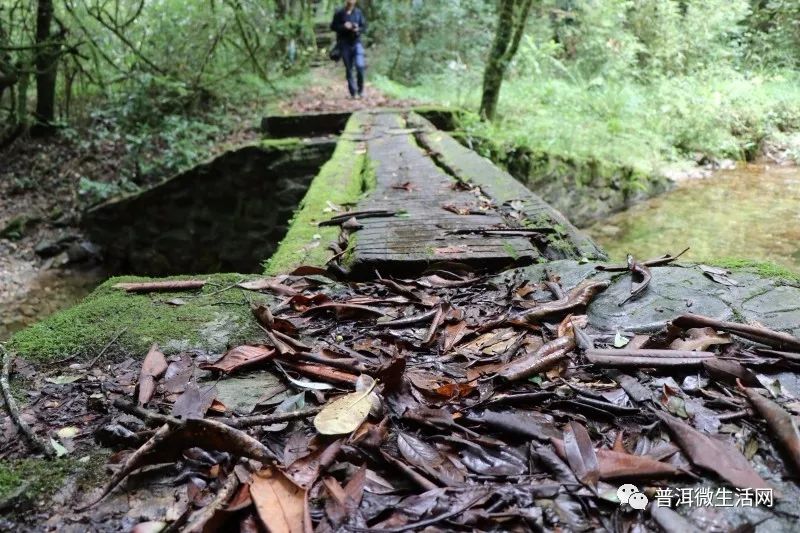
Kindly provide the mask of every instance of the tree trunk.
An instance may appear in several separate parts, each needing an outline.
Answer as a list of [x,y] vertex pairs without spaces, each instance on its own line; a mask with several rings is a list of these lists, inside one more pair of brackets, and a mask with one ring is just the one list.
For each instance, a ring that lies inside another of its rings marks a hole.
[[498,12],[498,23],[492,48],[484,70],[483,89],[480,111],[481,117],[492,122],[495,118],[503,78],[508,66],[518,49],[528,18],[532,4],[532,0],[501,0]]
[[44,125],[52,124],[55,117],[55,106],[58,48],[51,30],[54,12],[52,0],[38,0],[36,22],[36,43],[37,47],[35,59],[36,71],[36,90],[37,98],[35,116],[38,123]]

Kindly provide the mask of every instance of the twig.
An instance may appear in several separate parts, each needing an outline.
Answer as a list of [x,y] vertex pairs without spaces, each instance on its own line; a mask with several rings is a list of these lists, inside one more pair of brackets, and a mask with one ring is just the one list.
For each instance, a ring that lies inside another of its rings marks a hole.
[[149,282],[133,283],[116,283],[113,287],[119,289],[123,289],[129,293],[167,292],[173,292],[198,289],[204,287],[207,282],[206,280],[176,280],[172,281]]
[[[668,264],[674,261],[687,252],[691,248],[687,247],[677,255],[666,255],[662,257],[648,260],[641,263],[641,265],[648,267],[663,266]],[[629,265],[598,265],[594,268],[599,271],[612,272],[625,272],[629,270]]]
[[[265,415],[256,415],[247,417],[214,419],[217,421],[238,429],[263,425],[267,425],[296,419],[305,418],[316,415],[322,410],[320,406],[306,409],[283,413],[276,413]],[[150,426],[160,426],[167,423],[174,428],[182,424],[181,420],[169,415],[164,415],[138,406],[118,398],[113,401],[113,405],[120,410],[141,419]]]
[[384,451],[383,450],[379,450],[382,456],[407,476],[415,483],[424,490],[426,491],[438,489],[439,487],[424,476],[418,473],[408,465]]
[[322,410],[322,407],[314,407],[285,413],[276,413],[265,415],[257,415],[246,417],[219,419],[219,421],[238,429],[257,426],[266,425],[314,416]]
[[233,468],[226,478],[224,483],[218,492],[213,501],[195,513],[187,525],[180,530],[186,532],[203,531],[205,526],[210,520],[233,496],[239,485],[239,480]]
[[232,289],[237,287],[239,284],[244,282],[246,278],[241,278],[238,282],[231,285],[229,285],[211,293],[202,295],[204,297],[210,297],[215,295]]
[[180,425],[181,421],[177,418],[169,415],[165,415],[152,411],[117,398],[113,401],[113,405],[121,411],[139,418],[149,425],[154,426],[160,426],[164,424],[168,424],[173,427]]
[[0,343],[0,351],[3,355],[3,360],[2,373],[0,376],[0,387],[5,403],[6,409],[13,422],[17,428],[25,437],[29,445],[37,451],[48,457],[53,457],[56,453],[44,441],[37,436],[26,423],[21,420],[18,408],[10,390],[9,381],[11,358],[10,353],[6,351],[4,346]]
[[360,218],[387,217],[395,216],[396,212],[382,209],[376,209],[374,210],[370,210],[346,212],[332,217],[328,220],[318,223],[318,226],[331,226],[340,225],[353,217]]
[[128,328],[126,326],[121,329],[104,347],[98,354],[89,364],[85,369],[88,370],[93,367],[93,366],[105,353],[119,338]]

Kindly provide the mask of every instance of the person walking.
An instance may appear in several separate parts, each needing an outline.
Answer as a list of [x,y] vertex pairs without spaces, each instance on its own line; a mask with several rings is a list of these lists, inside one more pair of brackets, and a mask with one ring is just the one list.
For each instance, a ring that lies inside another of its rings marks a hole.
[[361,39],[367,28],[367,22],[362,12],[357,6],[357,0],[346,0],[344,7],[337,9],[333,17],[331,25],[331,30],[335,31],[337,36],[337,44],[345,67],[349,93],[351,98],[362,98],[364,91],[364,78],[366,65],[364,49]]

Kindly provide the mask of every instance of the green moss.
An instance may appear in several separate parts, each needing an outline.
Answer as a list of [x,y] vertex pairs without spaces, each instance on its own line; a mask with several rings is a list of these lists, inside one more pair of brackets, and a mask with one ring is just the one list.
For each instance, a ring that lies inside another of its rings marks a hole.
[[[52,460],[30,458],[5,460],[0,465],[0,501],[13,496],[20,499],[34,501],[40,496],[53,493],[60,487],[66,476],[75,471],[81,464],[72,459],[63,458]],[[21,491],[19,495],[15,494]]]
[[[249,312],[246,299],[261,298],[265,296],[236,288],[217,292],[251,276],[236,274],[216,274],[205,276],[195,276],[210,281],[201,291],[134,295],[112,287],[119,282],[146,281],[151,278],[126,276],[109,279],[78,305],[49,317],[43,321],[17,333],[9,341],[8,348],[27,359],[41,361],[62,358],[77,352],[85,356],[92,356],[121,330],[125,329],[115,346],[115,352],[144,353],[151,343],[157,342],[168,352],[191,348],[197,348],[218,351],[225,348],[225,344],[244,340],[256,333]],[[177,298],[184,302],[181,306],[167,303]],[[186,275],[163,279],[186,279]]]
[[323,267],[332,255],[328,247],[328,243],[337,239],[339,232],[339,227],[319,227],[317,223],[330,217],[330,213],[325,212],[329,202],[338,205],[354,204],[359,200],[364,192],[375,186],[375,175],[360,142],[355,139],[360,132],[361,116],[357,113],[350,118],[331,158],[321,169],[319,173],[314,179],[294,216],[287,233],[275,253],[266,263],[266,273],[272,275],[289,272],[302,265],[310,265]]
[[800,273],[774,263],[763,261],[759,261],[730,257],[726,257],[707,261],[708,264],[734,271],[742,271],[754,273],[766,278],[783,280],[790,283],[795,284],[800,283]]
[[263,139],[260,143],[260,147],[267,149],[293,149],[298,147],[304,143],[300,138],[294,137],[287,137],[289,138],[269,139]]
[[512,259],[517,260],[519,257],[519,253],[517,250],[511,243],[506,242],[502,244],[504,249],[512,258]]
[[357,234],[351,234],[348,241],[348,245],[345,251],[342,256],[341,261],[342,266],[347,269],[351,268],[355,260],[355,249],[357,242]]

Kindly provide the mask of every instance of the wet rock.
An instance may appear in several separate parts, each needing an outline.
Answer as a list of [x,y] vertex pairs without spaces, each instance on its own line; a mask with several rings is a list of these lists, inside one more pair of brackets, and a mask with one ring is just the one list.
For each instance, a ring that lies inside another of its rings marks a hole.
[[99,252],[96,246],[95,246],[89,241],[84,240],[79,242],[73,242],[67,249],[67,256],[70,263],[80,263],[99,259]]
[[101,445],[105,447],[114,449],[119,448],[135,448],[142,444],[142,438],[132,431],[119,424],[108,424],[98,429],[95,433],[95,440]]
[[43,258],[49,258],[57,255],[68,248],[70,243],[78,239],[77,235],[65,235],[55,239],[44,239],[35,246],[34,251],[36,254]]

